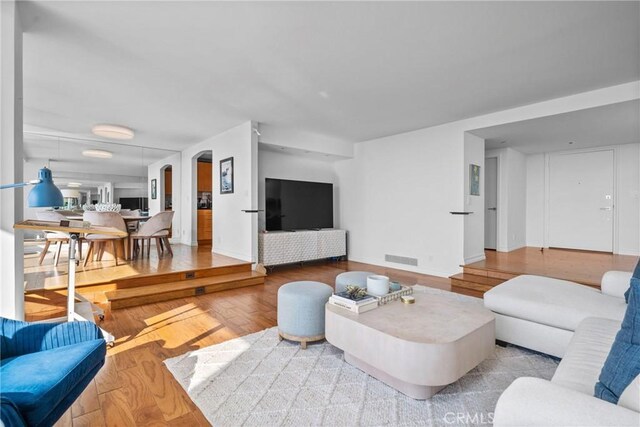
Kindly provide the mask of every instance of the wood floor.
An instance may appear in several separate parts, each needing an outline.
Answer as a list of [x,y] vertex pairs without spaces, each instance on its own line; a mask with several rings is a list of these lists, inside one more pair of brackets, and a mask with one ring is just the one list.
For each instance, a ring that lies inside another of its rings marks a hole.
[[[298,280],[315,280],[332,284],[337,274],[350,270],[365,270],[388,275],[392,279],[409,284],[421,284],[451,290],[449,279],[440,278],[351,262],[324,262],[300,267],[280,267],[269,273],[265,285],[255,286],[112,311],[101,325],[117,337],[115,347],[109,349],[105,365],[83,394],[56,425],[61,426],[187,426],[210,425],[164,366],[162,360],[274,326],[277,318],[276,305],[278,288],[285,283]],[[42,319],[40,311],[49,305],[48,313],[55,313],[54,307],[64,308],[65,299],[50,291],[48,300],[40,300],[38,304],[26,303],[27,320]]]
[[610,270],[632,271],[638,261],[638,257],[595,252],[557,249],[546,249],[542,252],[539,248],[525,247],[508,253],[492,251],[485,251],[486,259],[477,263],[469,264],[465,267],[490,270],[519,275],[526,274],[547,276],[576,282],[592,286],[599,287],[603,273]]
[[[166,274],[202,268],[221,267],[235,265],[240,261],[236,259],[212,253],[209,246],[206,251],[201,248],[178,244],[173,244],[172,249],[174,253],[173,257],[165,256],[159,257],[153,248],[149,257],[140,257],[132,261],[120,260],[118,267],[113,260],[93,261],[88,263],[86,267],[78,266],[76,272],[76,286],[113,282],[121,280],[158,274]],[[66,288],[68,277],[68,245],[63,245],[58,266],[53,266],[53,250],[50,249],[51,254],[47,255],[42,265],[38,265],[38,254],[34,253],[25,256],[25,276],[26,290],[43,289],[53,290]],[[28,247],[43,246],[43,244],[30,243]]]
[[[56,425],[61,426],[186,426],[209,425],[204,417],[164,366],[163,360],[191,351],[264,329],[276,325],[276,305],[278,288],[285,283],[298,280],[315,280],[332,284],[337,274],[350,270],[365,270],[383,274],[406,284],[420,284],[481,297],[483,292],[452,286],[452,280],[352,262],[324,262],[303,266],[280,267],[270,272],[264,285],[255,286],[116,310],[107,313],[107,318],[101,325],[117,337],[115,346],[109,350],[105,366],[79,399]],[[613,268],[631,270],[637,258],[592,258],[589,254],[548,251],[544,254],[535,253],[536,249],[527,249],[515,254],[488,253],[487,265],[519,270],[528,268],[527,272],[540,271],[567,274],[572,278],[588,276],[589,280],[598,280],[604,271]],[[54,315],[56,311],[63,310],[66,299],[60,291],[46,291],[36,300],[26,301],[27,321]]]

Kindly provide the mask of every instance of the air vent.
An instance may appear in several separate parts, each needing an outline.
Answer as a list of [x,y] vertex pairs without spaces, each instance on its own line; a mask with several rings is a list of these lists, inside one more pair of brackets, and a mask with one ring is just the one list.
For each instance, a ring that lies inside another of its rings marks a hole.
[[194,279],[195,277],[195,273],[196,272],[193,271],[185,273],[185,279]]
[[205,288],[203,287],[196,287],[195,290],[195,294],[196,296],[203,295],[205,292]]
[[386,254],[385,257],[385,261],[413,266],[417,266],[419,261],[415,258],[393,255]]

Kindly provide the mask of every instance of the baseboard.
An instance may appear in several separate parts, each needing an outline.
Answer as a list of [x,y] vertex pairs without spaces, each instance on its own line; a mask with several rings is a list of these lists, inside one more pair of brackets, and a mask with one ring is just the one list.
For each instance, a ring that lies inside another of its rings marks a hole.
[[524,244],[516,244],[518,245],[503,247],[499,247],[495,250],[498,252],[509,252],[526,247],[526,245]]
[[447,278],[458,273],[462,270],[460,268],[450,272],[446,272],[434,270],[408,266],[401,264],[392,263],[388,262],[380,262],[375,260],[371,260],[364,258],[360,258],[348,256],[348,260],[350,261],[363,263],[383,267],[392,268],[398,270],[439,277]]
[[464,259],[464,263],[465,265],[474,263],[482,261],[486,259],[485,254],[483,253],[481,254],[476,255]]
[[226,256],[244,261],[249,262],[255,263],[256,262],[252,259],[252,255],[248,255],[234,252],[235,251],[230,251],[214,247],[212,251],[213,253]]

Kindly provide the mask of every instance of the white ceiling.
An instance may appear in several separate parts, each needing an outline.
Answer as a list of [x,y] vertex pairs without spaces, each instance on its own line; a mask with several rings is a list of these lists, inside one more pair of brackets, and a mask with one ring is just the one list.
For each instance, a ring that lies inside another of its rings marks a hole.
[[640,2],[170,2],[24,1],[19,4],[24,27],[24,102],[26,124],[85,137],[95,123],[114,123],[129,126],[136,131],[135,145],[180,149],[250,119],[273,126],[293,127],[347,141],[361,141],[640,79]]
[[510,147],[527,154],[538,153],[621,144],[640,142],[640,99],[601,107],[588,109],[535,119],[517,122],[475,130],[470,132],[485,139],[485,145],[486,149]]
[[[68,136],[54,136],[31,128],[24,133],[24,158],[26,162],[35,164],[38,168],[46,165],[51,169],[57,185],[63,186],[70,182],[82,182],[83,188],[91,188],[109,182],[113,182],[116,188],[146,188],[146,183],[149,164],[165,158],[174,152],[160,149],[137,147],[118,143],[101,141],[97,139],[79,139]],[[90,149],[96,149],[109,151],[114,155],[111,159],[105,159],[93,158],[84,156],[81,152]]]

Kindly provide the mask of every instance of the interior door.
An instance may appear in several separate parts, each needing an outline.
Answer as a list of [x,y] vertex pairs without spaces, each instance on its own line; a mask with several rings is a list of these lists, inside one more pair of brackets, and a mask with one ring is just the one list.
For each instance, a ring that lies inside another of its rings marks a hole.
[[497,246],[497,191],[498,177],[497,170],[498,166],[496,157],[494,157],[485,159],[485,225],[485,248],[495,250]]
[[609,252],[613,252],[614,166],[614,156],[613,149],[589,152],[552,155],[549,160],[549,246],[554,247]]

